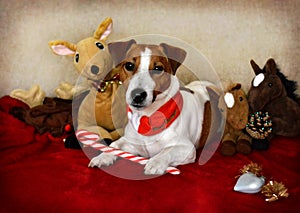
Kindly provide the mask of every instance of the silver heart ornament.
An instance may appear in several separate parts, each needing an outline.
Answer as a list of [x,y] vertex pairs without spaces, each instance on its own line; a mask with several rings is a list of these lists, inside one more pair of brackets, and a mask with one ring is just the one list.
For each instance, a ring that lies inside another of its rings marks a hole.
[[250,194],[259,192],[264,184],[265,184],[265,178],[263,177],[258,177],[254,174],[250,172],[249,172],[242,174],[238,179],[236,184],[234,187],[234,191],[236,191],[246,193],[250,193]]

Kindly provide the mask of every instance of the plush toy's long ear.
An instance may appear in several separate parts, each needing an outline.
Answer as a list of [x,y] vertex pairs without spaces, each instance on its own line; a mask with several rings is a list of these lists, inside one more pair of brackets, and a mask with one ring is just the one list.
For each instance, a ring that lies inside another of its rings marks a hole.
[[165,43],[161,43],[160,45],[163,49],[163,51],[167,56],[170,62],[172,69],[174,76],[175,74],[177,69],[183,62],[186,56],[186,51],[177,47],[172,46]]
[[215,86],[207,86],[206,89],[210,98],[211,106],[217,106],[217,107],[222,113],[226,113],[227,107],[224,99],[224,95],[223,91],[219,88]]
[[94,36],[93,37],[100,40],[106,40],[110,33],[111,33],[112,29],[112,24],[113,26],[112,19],[109,17],[107,18],[99,25],[97,29],[94,33]]
[[253,69],[255,74],[257,75],[261,73],[262,73],[262,71],[258,65],[254,62],[255,61],[251,59],[250,63],[252,67],[252,69]]
[[74,55],[76,51],[76,45],[72,43],[66,41],[60,40],[56,40],[54,41],[50,41],[48,44],[53,52],[54,53],[58,55],[65,55],[74,56]]
[[123,42],[113,42],[108,44],[108,48],[111,54],[114,64],[117,65],[122,61],[123,61],[125,57],[127,52],[133,44],[136,44],[136,41],[133,39],[131,39],[131,40]]
[[271,59],[267,59],[269,60],[267,61],[265,67],[266,65],[266,72],[272,74],[276,74],[277,70],[276,64],[273,58],[269,58]]

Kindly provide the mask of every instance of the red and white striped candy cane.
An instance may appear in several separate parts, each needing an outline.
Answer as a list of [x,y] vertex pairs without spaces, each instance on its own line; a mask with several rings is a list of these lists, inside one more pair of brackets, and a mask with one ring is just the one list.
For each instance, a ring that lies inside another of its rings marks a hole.
[[[98,141],[101,138],[97,134],[83,130],[79,130],[75,133],[77,137],[80,142],[87,146],[93,147],[95,149],[106,153],[110,153],[116,156],[121,157],[128,160],[144,165],[149,161],[149,159],[131,154],[131,153],[123,151],[122,150],[107,146],[102,144]],[[171,174],[176,175],[180,174],[180,170],[174,167],[168,167],[166,171],[167,172]]]

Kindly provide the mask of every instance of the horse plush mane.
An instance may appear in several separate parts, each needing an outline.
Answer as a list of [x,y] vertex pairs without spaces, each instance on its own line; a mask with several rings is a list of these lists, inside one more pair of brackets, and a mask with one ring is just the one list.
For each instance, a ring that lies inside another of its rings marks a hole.
[[275,135],[289,136],[291,137],[295,136],[300,135],[300,107],[297,101],[298,96],[294,93],[297,88],[297,83],[294,81],[288,80],[286,76],[280,72],[274,60],[275,59],[269,58],[262,70],[252,59],[250,62],[253,69],[256,75],[252,82],[248,95],[248,99],[251,110],[251,112],[267,112],[271,117],[273,125],[272,128],[273,128],[272,133],[268,138],[269,141]]

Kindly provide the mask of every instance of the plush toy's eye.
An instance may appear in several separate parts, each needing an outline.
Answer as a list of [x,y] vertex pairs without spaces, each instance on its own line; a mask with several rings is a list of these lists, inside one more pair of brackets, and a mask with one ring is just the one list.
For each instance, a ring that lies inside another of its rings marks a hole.
[[98,42],[95,43],[97,47],[101,50],[104,49],[104,45],[102,43]]
[[78,63],[79,61],[79,53],[76,53],[75,58],[75,62]]
[[153,74],[161,74],[163,71],[164,70],[162,66],[155,66],[153,70],[150,72]]
[[135,67],[135,65],[131,62],[126,62],[125,65],[125,69],[128,71],[133,71]]
[[243,97],[239,97],[240,102],[243,101]]
[[267,86],[272,87],[273,84],[271,82],[267,84],[269,85]]

